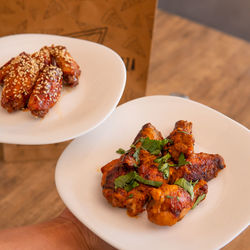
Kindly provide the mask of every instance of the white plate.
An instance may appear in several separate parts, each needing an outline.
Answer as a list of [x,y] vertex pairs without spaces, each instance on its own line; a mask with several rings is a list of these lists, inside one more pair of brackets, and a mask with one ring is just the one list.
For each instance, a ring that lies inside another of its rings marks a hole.
[[[201,104],[178,97],[162,96],[152,96],[134,100],[118,107],[111,116],[100,126],[92,132],[73,141],[66,149],[58,161],[56,169],[56,183],[59,194],[71,211],[86,225],[99,236],[114,246],[120,249],[143,249],[148,250],[159,249],[214,249],[222,247],[239,234],[249,223],[250,202],[248,192],[249,188],[250,136],[249,132],[245,127],[216,111]],[[219,173],[218,177],[209,182],[207,198],[195,209],[190,211],[183,220],[171,227],[162,227],[149,222],[146,216],[146,212],[136,218],[129,217],[124,209],[112,207],[102,195],[100,167],[119,156],[114,152],[121,147],[127,150],[140,129],[145,123],[150,122],[166,136],[170,133],[176,121],[182,119],[191,121],[193,125],[193,132],[196,142],[195,152],[202,151],[222,154],[228,167]]]
[[20,111],[10,114],[0,106],[0,142],[22,144],[45,144],[59,142],[71,139],[84,134],[96,127],[110,115],[118,103],[123,92],[126,79],[126,72],[124,64],[120,57],[112,50],[102,45],[91,42],[73,38],[52,35],[34,34],[21,34],[0,38],[0,65],[2,65],[10,59],[23,51],[32,53],[44,46],[53,44],[66,46],[69,51],[80,67],[82,72],[79,81],[79,85],[74,88],[64,88],[60,99],[56,105],[51,109],[44,119],[37,119],[32,116],[30,112],[22,112]]

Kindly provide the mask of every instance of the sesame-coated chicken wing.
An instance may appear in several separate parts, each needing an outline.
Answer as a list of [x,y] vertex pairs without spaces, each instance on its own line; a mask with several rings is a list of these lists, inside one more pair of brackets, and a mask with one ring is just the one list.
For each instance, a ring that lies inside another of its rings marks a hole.
[[55,66],[51,65],[49,66],[47,65],[40,73],[36,82],[35,85],[34,89],[29,99],[28,106],[29,109],[33,115],[39,117],[43,117],[48,113],[49,109],[53,107],[58,100],[60,96],[62,87],[62,73],[61,69]]
[[16,58],[13,58],[11,59],[0,68],[0,86],[3,86],[4,84],[4,79],[6,76],[7,75],[8,75],[11,65],[11,62]]
[[182,153],[186,156],[184,157],[189,157],[194,151],[194,139],[192,135],[192,124],[193,123],[181,120],[177,122],[176,122],[174,130],[171,133],[171,134],[167,137],[173,141],[173,144],[167,147],[168,150],[172,157],[175,162],[177,162],[180,155]]
[[157,189],[155,188],[151,190],[151,199],[147,206],[148,219],[152,222],[159,225],[166,226],[164,225],[171,226],[182,219],[188,212],[193,206],[195,202],[200,195],[207,194],[207,190],[208,188],[206,183],[203,179],[194,186],[194,197],[192,201],[190,194],[185,190],[181,187],[177,185],[170,185],[166,184]]
[[38,66],[35,61],[30,55],[25,53],[21,53],[21,54],[12,60],[7,67],[8,67],[8,74],[4,78],[4,86],[2,92],[2,96],[1,103],[2,107],[6,109],[9,112],[11,112],[25,108],[32,92],[35,81],[38,75],[39,70]]
[[49,47],[45,46],[43,47],[38,51],[32,54],[32,58],[35,60],[38,65],[40,71],[42,71],[46,65],[48,65],[52,64],[51,56]]
[[55,61],[57,66],[61,68],[63,73],[63,84],[66,85],[73,87],[77,85],[78,85],[81,72],[79,65],[76,62],[64,46],[53,46],[53,44],[50,48],[50,52],[53,57]]
[[226,167],[224,160],[220,155],[216,154],[198,153],[194,153],[187,158],[187,161],[191,164],[187,164],[178,168],[172,167],[170,169],[170,176],[169,183],[173,183],[178,179],[183,177],[184,178],[189,181],[195,181],[203,179],[206,181],[208,181],[216,177],[219,171]]

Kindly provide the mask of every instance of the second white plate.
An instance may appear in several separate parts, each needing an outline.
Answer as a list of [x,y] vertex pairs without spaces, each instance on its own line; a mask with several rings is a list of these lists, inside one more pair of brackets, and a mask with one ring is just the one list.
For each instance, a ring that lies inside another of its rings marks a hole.
[[[248,165],[250,158],[249,150],[250,146],[250,138],[249,131],[241,125],[216,111],[198,103],[178,97],[160,96],[153,96],[138,99],[124,104],[117,108],[108,120],[96,129],[88,134],[73,141],[64,152],[57,163],[56,172],[56,183],[60,196],[72,212],[86,225],[99,236],[114,246],[120,249],[143,249],[147,250],[158,249],[184,249],[188,250],[203,249],[217,249],[228,243],[244,229],[249,223],[250,200],[248,196],[250,169]],[[174,126],[175,122],[181,119],[191,121],[193,125],[193,133],[196,141],[195,152],[201,151],[220,154],[224,157],[227,167],[219,173],[218,177],[208,183],[208,194],[206,199],[196,208],[188,213],[182,220],[172,227],[162,227],[149,222],[145,212],[136,218],[129,217],[124,209],[112,207],[102,195],[100,168],[111,160],[120,157],[114,152],[121,147],[127,150],[140,129],[145,123],[150,122],[166,136],[170,133]]]
[[60,99],[58,102],[43,119],[37,119],[28,112],[23,112],[19,111],[10,114],[0,106],[0,142],[20,144],[45,144],[59,142],[71,139],[84,134],[96,127],[108,117],[115,108],[119,101],[124,89],[126,80],[126,70],[123,62],[119,56],[112,50],[102,45],[91,42],[73,38],[52,35],[34,34],[25,34],[21,35],[16,35],[0,38],[0,66],[13,57],[24,51],[28,53],[32,53],[38,50],[45,45],[49,46],[52,44],[66,46],[73,57],[80,66],[82,72],[79,81],[79,85],[74,88],[64,88]]

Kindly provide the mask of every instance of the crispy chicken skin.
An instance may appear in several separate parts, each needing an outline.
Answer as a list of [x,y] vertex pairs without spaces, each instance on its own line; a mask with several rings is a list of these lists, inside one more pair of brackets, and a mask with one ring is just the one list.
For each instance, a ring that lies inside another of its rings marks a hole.
[[185,153],[184,154],[186,158],[193,154],[194,150],[194,139],[192,135],[192,124],[193,123],[181,120],[177,122],[176,122],[174,130],[171,133],[171,134],[167,137],[173,141],[173,144],[167,147],[168,150],[172,157],[175,162],[178,162],[178,159],[181,153]]
[[157,189],[155,188],[151,190],[151,199],[147,206],[148,219],[152,222],[159,225],[164,226],[171,226],[182,219],[188,212],[192,207],[195,202],[199,196],[203,194],[207,194],[208,187],[205,181],[201,180],[195,185],[194,190],[194,198],[192,201],[190,194],[181,187],[177,185],[171,185],[165,184],[161,186],[161,187]]
[[63,84],[69,86],[73,87],[77,85],[78,85],[81,72],[79,65],[76,62],[64,46],[53,46],[53,44],[50,48],[50,52],[57,66],[61,68],[63,73]]
[[220,155],[216,154],[198,153],[193,153],[187,160],[192,164],[189,164],[182,166],[178,168],[171,167],[170,170],[170,176],[169,183],[173,183],[178,179],[183,177],[184,178],[189,181],[194,181],[203,179],[206,181],[208,181],[216,177],[219,171],[226,167],[224,160]]
[[38,66],[35,61],[30,55],[23,52],[18,56],[11,61],[8,66],[8,74],[4,78],[4,86],[2,92],[2,96],[1,103],[2,107],[6,109],[9,112],[11,112],[25,108],[32,92],[35,81],[38,75],[39,70]]
[[48,113],[49,109],[53,107],[58,100],[60,96],[62,88],[62,73],[61,69],[55,66],[50,65],[50,66],[46,65],[44,69],[41,71],[37,80],[33,91],[29,99],[28,106],[29,109],[34,116],[39,117],[43,117]]

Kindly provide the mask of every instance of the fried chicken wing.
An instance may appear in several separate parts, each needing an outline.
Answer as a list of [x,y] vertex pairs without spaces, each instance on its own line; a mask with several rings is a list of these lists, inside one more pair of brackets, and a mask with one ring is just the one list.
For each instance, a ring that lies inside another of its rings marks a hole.
[[[131,167],[134,167],[135,164],[139,164],[139,163],[133,156],[136,150],[137,147],[138,149],[141,145],[140,139],[143,138],[147,138],[147,137],[152,140],[162,140],[163,138],[162,134],[150,123],[148,123],[144,125],[135,138],[133,142],[133,144],[135,147],[130,148],[129,152],[123,155],[121,160],[123,164],[125,164]],[[139,159],[140,163],[152,162],[152,161],[157,158],[154,156],[142,149],[139,153]]]
[[23,52],[18,56],[12,60],[7,66],[8,68],[8,72],[4,78],[4,86],[2,92],[2,96],[1,103],[2,107],[6,109],[9,112],[11,112],[25,108],[28,102],[28,100],[32,92],[35,81],[38,75],[39,70],[38,66],[35,61],[30,55]]
[[11,59],[0,68],[0,86],[3,86],[4,84],[4,79],[9,72],[11,66],[11,62],[16,58],[13,58]]
[[203,179],[206,181],[208,181],[216,177],[219,171],[226,167],[224,160],[220,155],[216,154],[199,153],[195,153],[191,155],[190,155],[187,161],[191,163],[180,167],[179,168],[171,167],[170,170],[170,174],[169,183],[173,183],[178,179],[183,177],[184,178],[189,181],[194,181]]
[[173,144],[165,148],[168,150],[172,157],[175,162],[178,162],[178,159],[181,153],[184,153],[185,157],[189,157],[194,151],[194,139],[192,135],[192,124],[193,123],[181,120],[177,122],[176,122],[174,130],[171,133],[171,134],[167,137],[173,141]]
[[149,197],[149,188],[145,185],[141,184],[137,187],[128,192],[121,188],[116,188],[114,183],[116,178],[122,175],[126,174],[130,171],[125,165],[121,164],[120,159],[116,159],[104,166],[101,170],[103,174],[102,179],[103,195],[112,206],[117,207],[123,208],[127,208],[127,213],[131,216],[135,216],[144,211],[144,207]]
[[165,226],[165,225],[169,226],[173,225],[182,219],[188,212],[192,207],[197,199],[200,195],[207,194],[207,185],[205,181],[201,180],[195,185],[194,190],[194,198],[192,201],[190,194],[185,190],[181,187],[177,185],[170,185],[166,184],[157,189],[155,188],[151,190],[151,199],[147,206],[148,219],[152,222],[159,225]]
[[50,48],[50,52],[53,57],[55,61],[57,66],[61,68],[63,73],[63,84],[73,87],[77,85],[78,85],[81,72],[81,71],[79,66],[64,46],[53,46],[53,44]]
[[44,69],[41,71],[37,80],[33,91],[29,99],[28,106],[29,109],[33,115],[39,117],[43,117],[48,113],[49,109],[53,107],[58,100],[60,96],[62,87],[62,73],[61,69],[55,66],[50,65],[50,66],[46,65]]

